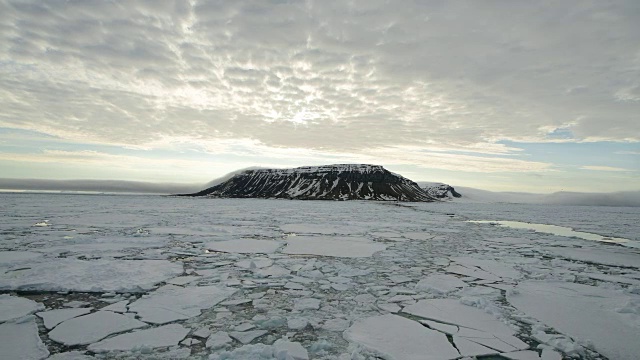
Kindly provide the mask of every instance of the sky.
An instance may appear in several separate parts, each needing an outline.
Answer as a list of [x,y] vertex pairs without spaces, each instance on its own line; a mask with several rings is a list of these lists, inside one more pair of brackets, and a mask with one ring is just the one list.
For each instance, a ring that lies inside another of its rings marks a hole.
[[373,1],[161,1],[0,1],[0,179],[86,179],[192,183],[203,183],[246,166],[287,167],[341,163],[376,163],[416,181],[435,181],[490,190],[547,193],[557,191],[599,192],[640,190],[640,0],[496,1]]

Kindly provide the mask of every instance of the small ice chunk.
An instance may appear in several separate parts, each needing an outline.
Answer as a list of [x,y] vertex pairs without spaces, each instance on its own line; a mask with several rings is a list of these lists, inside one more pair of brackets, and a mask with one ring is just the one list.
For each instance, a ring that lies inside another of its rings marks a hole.
[[302,318],[288,318],[287,321],[287,325],[289,329],[295,330],[299,330],[304,328],[308,325],[308,321],[306,319]]
[[179,285],[181,286],[195,281],[202,278],[201,276],[179,276],[181,277],[176,277],[172,279],[167,280],[166,283],[175,285]]
[[376,300],[375,296],[374,296],[370,294],[360,294],[356,296],[355,295],[354,299],[357,303],[361,304],[374,303]]
[[68,346],[89,344],[100,340],[112,334],[126,331],[146,326],[147,324],[127,316],[107,311],[100,311],[68,320],[55,327],[49,334],[49,338],[54,341],[64,344]]
[[14,296],[7,294],[2,294],[0,297],[0,323],[20,318],[40,310],[45,309],[43,305],[30,299]]
[[278,356],[286,354],[290,357],[286,357],[286,359],[292,358],[294,360],[308,360],[309,358],[307,350],[298,342],[292,342],[287,339],[278,339],[273,345],[275,349]]
[[207,327],[203,327],[198,329],[192,333],[192,336],[203,338],[208,338],[211,334],[211,330]]
[[222,348],[233,341],[227,332],[219,331],[211,335],[210,335],[206,343],[206,347],[215,350]]
[[121,313],[125,313],[129,310],[127,310],[127,306],[129,302],[129,300],[124,300],[112,304],[102,308],[99,310],[105,311],[109,311]]
[[251,331],[241,332],[237,331],[231,332],[230,331],[229,336],[235,339],[243,344],[248,344],[253,341],[253,340],[266,334],[268,332],[264,330],[253,330]]
[[321,301],[319,299],[311,298],[300,298],[302,299],[298,299],[294,300],[294,310],[304,311],[305,310],[315,310],[319,309]]
[[66,309],[59,309],[42,312],[39,312],[35,315],[43,319],[44,324],[47,329],[52,329],[57,325],[63,322],[68,320],[91,312],[92,308],[70,308]]
[[351,286],[347,284],[337,283],[332,283],[331,286],[334,290],[339,291],[344,291],[348,290]]
[[332,319],[325,321],[325,322],[322,326],[322,328],[328,331],[343,331],[347,329],[350,325],[351,321],[347,319],[335,318],[336,319]]
[[140,330],[120,335],[89,345],[88,350],[98,353],[112,351],[129,351],[162,347],[166,347],[178,345],[181,340],[183,340],[190,330],[179,324],[170,324],[155,328]]
[[234,330],[242,332],[250,330],[255,328],[255,325],[252,324],[247,322],[234,327]]
[[562,354],[548,347],[544,347],[542,351],[541,358],[543,360],[562,360]]
[[401,307],[398,305],[394,303],[379,303],[378,302],[377,307],[384,311],[386,311],[392,313],[396,313],[401,310]]
[[248,269],[259,269],[271,266],[273,265],[273,260],[272,260],[268,258],[253,258],[255,259],[250,259],[238,261],[235,265],[241,268]]
[[38,329],[34,316],[29,316],[16,320],[0,324],[0,354],[3,359],[29,359],[37,360],[49,357],[49,352],[38,335]]

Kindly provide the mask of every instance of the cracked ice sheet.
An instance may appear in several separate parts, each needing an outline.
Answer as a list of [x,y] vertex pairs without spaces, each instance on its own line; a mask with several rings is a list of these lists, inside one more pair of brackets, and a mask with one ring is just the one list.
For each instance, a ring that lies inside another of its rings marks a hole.
[[504,279],[518,279],[522,276],[520,272],[516,270],[511,266],[495,260],[484,259],[480,259],[469,257],[451,257],[450,260],[467,267],[477,267],[491,274]]
[[313,255],[335,257],[347,257],[351,258],[370,257],[375,253],[386,249],[385,244],[376,243],[372,242],[365,238],[349,237],[304,236],[292,236],[287,238],[287,245],[282,252],[286,254],[301,255]]
[[103,292],[115,291],[122,292],[144,292],[154,288],[155,284],[176,276],[183,272],[182,264],[178,262],[171,262],[164,260],[95,260],[87,261],[68,258],[57,258],[46,261],[29,264],[28,269],[19,270],[6,273],[0,277],[0,290],[62,291]]
[[170,324],[155,328],[140,330],[115,336],[90,345],[88,346],[88,350],[98,353],[113,351],[130,351],[140,349],[148,349],[173,346],[177,345],[188,334],[189,329],[177,324]]
[[388,314],[389,315],[374,316],[357,321],[343,333],[343,337],[348,341],[359,344],[384,359],[393,360],[421,360],[454,359],[460,357],[459,353],[449,342],[444,334],[427,328],[412,320],[400,316]]
[[231,240],[208,242],[205,247],[210,250],[231,253],[263,253],[268,254],[273,253],[282,245],[279,241],[248,239],[234,239]]
[[91,312],[92,308],[70,308],[68,309],[59,309],[42,312],[38,312],[36,315],[43,319],[44,324],[47,329],[52,329],[57,325],[65,321]]
[[183,287],[171,285],[166,285],[149,294],[139,299],[129,305],[129,311],[137,313],[143,321],[156,324],[162,324],[178,320],[183,320],[200,315],[201,310],[212,307],[234,294],[236,289],[218,286],[199,286]]
[[22,359],[37,360],[49,357],[49,352],[38,335],[38,329],[34,316],[28,316],[15,321],[0,324],[0,356],[4,359]]
[[515,307],[560,332],[575,338],[592,341],[596,350],[611,359],[631,360],[636,359],[640,351],[640,325],[638,319],[640,296],[624,294],[618,291],[574,283],[527,281],[517,285],[515,293],[509,293],[507,299]]
[[44,310],[44,306],[41,304],[26,298],[19,297],[6,294],[2,294],[0,297],[0,323],[3,322],[20,318],[40,310]]
[[432,299],[430,300],[422,300],[412,305],[405,307],[402,312],[441,323],[459,326],[459,330],[455,333],[442,329],[443,331],[500,351],[513,351],[527,349],[528,345],[514,336],[515,331],[505,324],[493,316],[477,308],[461,304],[458,300],[452,299]]
[[50,340],[70,346],[77,345],[86,345],[100,340],[112,334],[126,331],[146,326],[147,324],[127,316],[107,311],[100,311],[68,320],[60,324],[49,333]]

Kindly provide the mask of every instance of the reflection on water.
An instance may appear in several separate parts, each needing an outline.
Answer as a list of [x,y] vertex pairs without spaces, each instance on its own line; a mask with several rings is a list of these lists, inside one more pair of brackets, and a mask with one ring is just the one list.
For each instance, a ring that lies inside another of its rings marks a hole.
[[518,229],[525,229],[543,233],[547,233],[560,236],[571,237],[575,237],[587,240],[619,244],[634,247],[640,247],[636,243],[624,238],[608,237],[586,232],[574,231],[572,228],[553,225],[529,223],[516,221],[500,221],[478,220],[470,220],[467,222],[476,223],[483,223]]

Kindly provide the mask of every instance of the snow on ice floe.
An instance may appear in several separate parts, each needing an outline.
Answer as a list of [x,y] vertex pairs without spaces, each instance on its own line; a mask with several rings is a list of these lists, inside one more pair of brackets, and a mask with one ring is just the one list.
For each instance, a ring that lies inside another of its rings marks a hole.
[[0,290],[60,291],[106,292],[110,291],[127,292],[142,292],[150,290],[158,283],[183,273],[183,268],[181,263],[162,260],[104,260],[100,259],[87,261],[68,258],[57,258],[46,261],[31,263],[26,268],[6,273],[0,277]]
[[237,253],[261,253],[268,254],[273,253],[282,245],[279,241],[250,239],[235,239],[231,240],[209,242],[205,245],[207,249],[220,252]]
[[364,257],[370,257],[375,253],[386,249],[386,245],[379,243],[372,242],[365,238],[351,237],[304,236],[291,236],[286,239],[287,244],[282,252],[286,254],[305,255],[312,255],[338,257],[349,257],[353,258]]
[[32,300],[7,294],[0,294],[0,323],[3,322],[17,319],[44,309],[43,305]]
[[42,312],[35,313],[37,316],[43,319],[44,324],[47,329],[52,329],[57,325],[67,320],[83,315],[90,313],[92,309],[90,308],[68,308],[66,309],[58,309]]
[[432,299],[418,301],[417,303],[403,308],[402,312],[406,313],[439,323],[457,326],[458,330],[454,332],[452,326],[448,329],[438,329],[440,330],[490,348],[505,352],[527,349],[528,345],[515,337],[515,331],[492,315],[485,312],[477,308],[462,304],[459,300],[453,299]]
[[633,294],[626,294],[621,291],[573,283],[563,282],[526,281],[518,284],[514,292],[509,293],[507,299],[514,306],[525,313],[567,335],[583,341],[591,341],[596,350],[611,359],[631,360],[636,359],[640,351],[640,322],[638,321],[640,313],[640,296]]
[[153,292],[135,301],[129,305],[129,311],[137,313],[143,321],[156,324],[162,324],[178,320],[186,319],[200,315],[201,311],[212,307],[234,294],[238,290],[221,286],[199,286],[183,287],[171,285],[166,285]]
[[133,331],[134,332],[118,335],[92,344],[88,346],[88,350],[98,353],[114,351],[146,351],[154,348],[175,346],[187,336],[189,329],[177,324],[170,324],[155,328]]
[[38,328],[34,316],[28,316],[23,318],[0,324],[0,356],[4,359],[22,359],[37,360],[49,357],[49,352],[40,338],[38,334]]
[[460,353],[451,345],[443,333],[429,329],[416,322],[397,315],[388,314],[388,315],[375,316],[356,321],[352,326],[343,333],[343,337],[348,341],[359,344],[376,355],[388,360],[421,360],[454,359],[460,357]]

